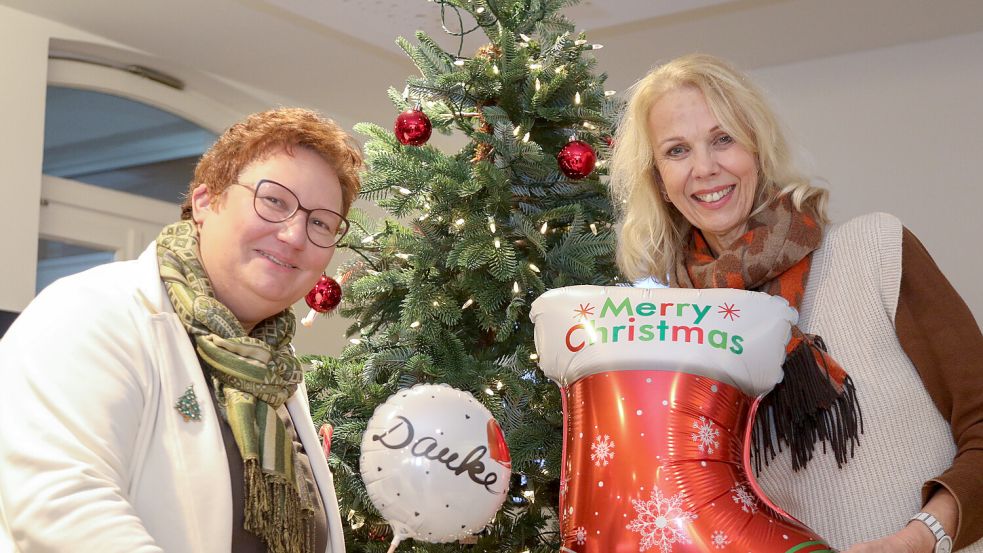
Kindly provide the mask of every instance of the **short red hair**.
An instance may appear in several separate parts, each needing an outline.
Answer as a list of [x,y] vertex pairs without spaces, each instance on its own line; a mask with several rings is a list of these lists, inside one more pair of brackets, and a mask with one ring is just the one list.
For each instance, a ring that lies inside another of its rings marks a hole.
[[340,181],[343,201],[342,215],[346,215],[359,192],[360,186],[359,172],[364,162],[358,144],[337,123],[311,110],[299,108],[279,108],[250,115],[225,131],[199,160],[182,207],[181,218],[186,220],[192,217],[191,196],[194,189],[205,183],[211,198],[217,198],[232,184],[247,165],[280,151],[285,151],[289,154],[297,147],[306,148],[320,155],[335,171]]

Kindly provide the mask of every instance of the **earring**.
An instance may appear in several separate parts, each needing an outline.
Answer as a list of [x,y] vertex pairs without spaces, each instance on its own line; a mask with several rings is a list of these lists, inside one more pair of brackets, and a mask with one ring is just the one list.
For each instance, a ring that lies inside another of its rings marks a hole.
[[325,274],[322,274],[318,281],[311,290],[305,297],[305,301],[312,310],[304,317],[301,322],[305,327],[311,327],[317,313],[328,313],[337,307],[340,303],[342,296],[342,289],[338,282]]

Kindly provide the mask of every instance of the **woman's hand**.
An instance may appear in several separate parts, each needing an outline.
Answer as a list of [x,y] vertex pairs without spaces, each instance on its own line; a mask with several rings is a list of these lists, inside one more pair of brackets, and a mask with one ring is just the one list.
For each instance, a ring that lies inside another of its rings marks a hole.
[[[936,542],[936,538],[926,525],[918,521],[911,521],[900,531],[880,539],[856,544],[848,549],[843,553],[933,553]],[[954,497],[945,487],[939,487],[924,506],[923,510],[930,513],[939,520],[950,537],[954,539],[958,520],[958,506]]]

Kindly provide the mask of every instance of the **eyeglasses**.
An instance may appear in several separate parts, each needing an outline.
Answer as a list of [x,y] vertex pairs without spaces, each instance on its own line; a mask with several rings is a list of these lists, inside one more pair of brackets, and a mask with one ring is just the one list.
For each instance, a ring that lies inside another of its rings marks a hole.
[[232,183],[254,191],[253,207],[257,215],[264,220],[273,223],[289,221],[299,210],[307,214],[306,232],[309,239],[314,245],[323,248],[334,247],[345,235],[349,229],[349,221],[339,213],[326,209],[309,209],[302,206],[298,198],[291,190],[272,180],[262,179],[253,187],[240,183]]

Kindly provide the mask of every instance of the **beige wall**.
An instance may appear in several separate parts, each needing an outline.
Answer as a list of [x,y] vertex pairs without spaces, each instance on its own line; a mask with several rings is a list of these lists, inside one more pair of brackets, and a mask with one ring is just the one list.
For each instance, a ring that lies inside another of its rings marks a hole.
[[45,89],[49,32],[53,26],[37,18],[0,6],[0,78],[4,84],[2,95],[3,123],[0,127],[0,164],[5,174],[2,185],[4,216],[0,218],[0,233],[7,238],[0,242],[0,259],[4,260],[0,289],[0,309],[20,312],[33,296],[34,291],[40,195]]
[[825,179],[831,192],[831,216],[839,222],[864,212],[883,211],[896,215],[917,235],[975,314],[978,323],[983,321],[983,286],[978,285],[983,266],[980,243],[983,238],[983,179],[978,168],[983,158],[983,102],[979,101],[983,86],[983,32],[756,70],[751,72],[771,94],[790,131],[806,170]]

